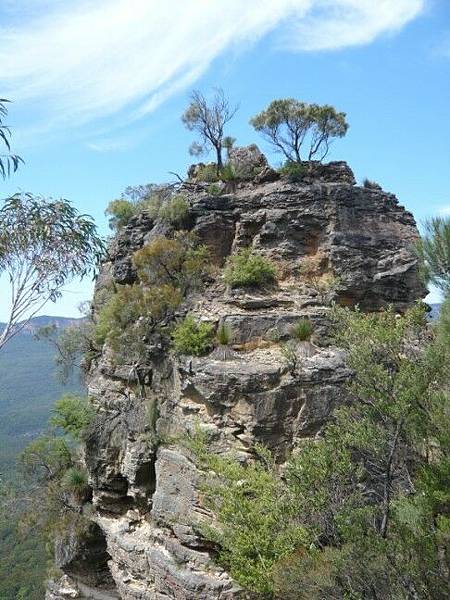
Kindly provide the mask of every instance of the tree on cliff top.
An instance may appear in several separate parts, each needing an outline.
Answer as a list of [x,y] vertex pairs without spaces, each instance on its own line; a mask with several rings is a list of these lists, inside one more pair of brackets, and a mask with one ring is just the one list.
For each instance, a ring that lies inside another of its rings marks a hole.
[[57,200],[34,197],[30,194],[18,194],[6,200],[0,210],[0,276],[4,274],[10,286],[10,304],[8,321],[0,334],[0,349],[16,334],[23,329],[32,317],[49,301],[56,301],[61,295],[63,286],[77,277],[83,277],[93,272],[104,251],[104,245],[91,218],[86,215],[81,215],[66,199]]
[[345,136],[349,126],[346,120],[346,114],[342,112],[337,112],[334,107],[327,105],[308,104],[292,98],[273,100],[268,107],[250,120],[250,124],[259,132],[274,146],[277,151],[282,153],[288,161],[302,163],[301,152],[302,145],[309,145],[307,160],[323,160],[328,153],[333,138]]
[[5,154],[0,153],[0,176],[4,179],[11,174],[11,171],[14,172],[18,169],[20,163],[23,163],[22,158],[17,155],[10,153],[10,137],[11,135],[10,128],[4,124],[4,119],[7,115],[8,111],[5,104],[10,101],[5,99],[0,99],[0,140],[7,149],[7,153]]
[[218,174],[223,167],[222,150],[224,146],[224,127],[233,117],[238,109],[238,106],[231,106],[222,89],[217,89],[211,102],[209,103],[202,93],[196,90],[191,94],[191,102],[182,116],[182,121],[188,130],[198,132],[200,136],[200,141],[192,144],[189,151],[191,155],[199,155],[212,149],[216,151],[217,170]]

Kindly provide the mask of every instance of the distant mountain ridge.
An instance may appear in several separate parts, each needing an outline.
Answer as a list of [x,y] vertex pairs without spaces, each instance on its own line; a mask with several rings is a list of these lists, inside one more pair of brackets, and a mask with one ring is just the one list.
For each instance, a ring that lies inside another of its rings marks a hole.
[[[13,470],[16,456],[28,442],[45,429],[51,408],[56,400],[63,394],[69,392],[84,392],[78,374],[74,374],[67,386],[63,386],[57,378],[54,358],[56,351],[53,345],[44,340],[39,340],[33,335],[43,326],[54,325],[61,330],[77,323],[82,319],[53,316],[39,316],[32,319],[22,331],[11,339],[0,351],[0,473]],[[0,323],[0,332],[5,324]]]
[[[32,318],[29,323],[27,323],[20,333],[23,334],[29,334],[34,335],[40,328],[53,325],[58,329],[63,329],[69,326],[74,325],[81,321],[83,318],[71,318],[55,316],[43,316],[45,315]],[[0,331],[4,328],[6,324],[0,321]],[[21,323],[17,324],[20,328]]]

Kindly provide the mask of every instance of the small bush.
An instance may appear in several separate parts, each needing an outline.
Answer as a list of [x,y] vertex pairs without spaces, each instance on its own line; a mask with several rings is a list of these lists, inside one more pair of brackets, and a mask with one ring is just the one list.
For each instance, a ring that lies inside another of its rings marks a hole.
[[77,496],[83,496],[86,491],[88,487],[88,477],[86,471],[76,467],[70,467],[66,472],[63,477],[62,482],[62,487],[70,491]]
[[228,345],[231,343],[232,337],[232,332],[230,328],[226,324],[222,323],[221,323],[218,328],[217,332],[216,333],[216,340],[218,344],[223,345]]
[[211,260],[209,251],[207,247],[198,243],[198,239],[193,233],[179,232],[172,240],[162,236],[156,238],[133,255],[133,263],[142,282],[150,286],[166,284],[176,287],[184,296],[188,291],[198,288],[207,274],[211,273]]
[[313,324],[307,319],[300,319],[292,328],[291,333],[293,337],[300,341],[305,341],[309,340],[313,332]]
[[293,375],[296,373],[299,362],[298,350],[297,346],[293,340],[290,340],[280,345],[280,350],[281,354],[290,373]]
[[199,167],[197,173],[196,177],[198,181],[202,181],[208,183],[212,183],[219,182],[220,178],[217,171],[217,165],[214,163],[210,163]]
[[186,199],[183,195],[176,195],[163,204],[159,214],[160,218],[174,225],[179,225],[186,221],[189,210],[189,205]]
[[164,322],[173,310],[181,303],[182,297],[179,290],[168,284],[164,284],[146,289],[138,285],[131,285],[120,286],[117,291],[100,310],[95,330],[95,339],[98,345],[108,341],[117,358],[126,361],[130,364],[138,359],[145,351],[145,336]]
[[200,323],[196,321],[192,315],[187,315],[184,320],[177,324],[172,332],[173,346],[174,351],[178,354],[182,354],[198,356],[204,354],[211,348],[213,337],[213,326],[208,323]]
[[221,195],[222,191],[222,190],[217,184],[213,183],[210,183],[207,189],[208,194],[212,195],[217,196]]
[[232,182],[236,180],[237,176],[233,167],[231,164],[225,164],[220,173],[220,179],[224,182]]
[[113,230],[117,230],[126,225],[134,215],[136,212],[136,204],[124,199],[118,199],[110,202],[104,213],[109,216],[109,227]]
[[366,177],[363,181],[363,187],[367,189],[373,189],[380,190],[381,188],[381,186],[377,183],[367,178]]
[[147,212],[151,218],[155,220],[158,218],[173,225],[181,225],[187,218],[189,211],[189,205],[186,199],[183,195],[178,195],[164,199],[160,194],[155,194],[139,204],[139,207]]
[[268,259],[260,255],[252,253],[250,249],[243,249],[235,255],[228,258],[224,273],[224,281],[232,287],[255,287],[274,282],[276,278],[276,269],[274,264]]
[[307,168],[305,164],[292,161],[286,161],[283,165],[279,170],[280,174],[286,177],[289,181],[294,182],[298,182],[302,181],[307,171]]
[[69,434],[75,439],[80,439],[94,417],[94,412],[92,407],[89,403],[88,398],[78,396],[71,394],[66,394],[56,401],[52,411],[52,415],[49,422],[52,426],[62,428],[65,433]]

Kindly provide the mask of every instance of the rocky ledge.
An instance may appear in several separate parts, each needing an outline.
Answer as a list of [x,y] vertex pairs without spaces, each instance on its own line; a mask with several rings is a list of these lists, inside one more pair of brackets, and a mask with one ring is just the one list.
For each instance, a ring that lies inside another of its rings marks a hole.
[[[342,351],[329,344],[327,312],[330,299],[345,305],[358,305],[364,310],[377,310],[392,303],[399,312],[424,295],[413,247],[418,235],[413,216],[398,204],[396,197],[376,187],[366,188],[355,185],[353,174],[344,162],[313,166],[302,181],[293,183],[275,173],[257,156],[259,170],[255,178],[236,184],[216,196],[207,185],[192,180],[180,188],[190,204],[188,225],[209,248],[219,268],[228,255],[249,246],[276,262],[279,274],[277,286],[253,292],[227,289],[219,276],[213,279],[202,293],[189,299],[188,309],[203,321],[227,323],[233,332],[234,349],[228,361],[214,354],[205,357],[177,359],[167,352],[155,353],[144,370],[144,395],[130,366],[114,367],[107,348],[89,372],[89,393],[98,415],[86,444],[86,461],[93,493],[93,518],[97,539],[79,550],[82,560],[72,557],[60,565],[66,574],[60,582],[51,582],[46,599],[81,598],[121,598],[125,600],[179,600],[232,599],[240,597],[240,592],[227,573],[212,563],[213,549],[197,534],[199,521],[212,518],[202,505],[198,484],[199,475],[188,450],[177,440],[200,427],[208,431],[213,451],[234,453],[239,460],[248,460],[257,441],[270,447],[279,461],[304,438],[317,435],[333,408],[346,400],[345,383],[350,376]],[[132,283],[136,278],[131,261],[132,253],[157,236],[171,233],[169,227],[142,214],[135,217],[112,242],[109,261],[104,265],[98,287],[113,279],[117,284]],[[291,325],[304,316],[315,324],[312,341],[301,345],[297,365],[288,364],[280,349],[280,340],[288,338]],[[300,266],[307,257],[318,270],[312,278],[302,277]],[[325,297],[319,281],[332,273],[334,284]],[[148,406],[156,408],[156,435],[149,424]]]

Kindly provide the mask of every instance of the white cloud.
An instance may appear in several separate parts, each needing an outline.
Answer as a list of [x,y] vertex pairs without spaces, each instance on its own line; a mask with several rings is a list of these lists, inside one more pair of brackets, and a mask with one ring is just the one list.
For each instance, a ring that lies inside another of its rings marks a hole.
[[292,25],[285,43],[291,49],[311,51],[324,50],[335,50],[357,45],[367,44],[375,40],[380,34],[396,32],[421,13],[425,5],[424,0],[318,0],[313,3],[313,8],[305,17]]
[[446,205],[448,206],[442,206],[438,208],[438,214],[442,216],[450,216],[450,205]]
[[193,84],[207,69],[215,58],[225,51],[242,43],[254,42],[277,28],[281,30],[284,47],[292,51],[336,49],[370,42],[381,34],[398,30],[420,13],[424,6],[424,0],[263,0],[228,0],[224,2],[212,0],[79,0],[75,3],[68,0],[26,0],[22,3],[7,2],[7,24],[0,25],[0,87],[2,96],[14,98],[19,105],[25,103],[40,113],[40,119],[51,129],[62,125],[71,126],[114,115],[123,110],[120,119],[136,119],[152,111],[167,98]]
[[93,142],[87,142],[86,147],[95,152],[102,153],[113,151],[118,151],[125,150],[129,148],[133,145],[131,141],[118,139],[103,139]]

